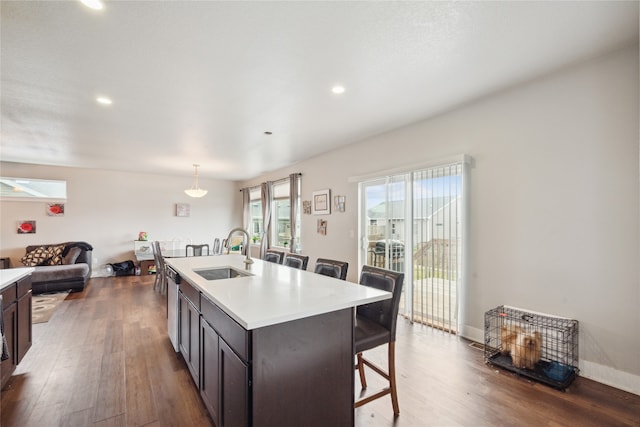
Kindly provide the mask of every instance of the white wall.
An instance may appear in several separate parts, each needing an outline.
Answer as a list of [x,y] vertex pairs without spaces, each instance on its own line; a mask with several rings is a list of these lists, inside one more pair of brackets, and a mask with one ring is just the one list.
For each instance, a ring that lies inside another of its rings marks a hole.
[[470,185],[470,274],[460,315],[462,334],[482,342],[484,311],[503,304],[579,319],[581,375],[640,394],[640,265],[638,45],[515,87],[428,120],[387,133],[246,182],[241,186],[250,186],[268,179],[279,179],[291,172],[302,172],[302,199],[310,201],[312,191],[330,188],[333,194],[347,195],[347,212],[322,217],[328,219],[328,235],[317,235],[314,216],[302,215],[302,252],[311,256],[310,269],[318,256],[349,261],[350,265],[348,280],[357,281],[357,184],[347,182],[350,177],[464,153],[474,157]]
[[[0,172],[4,176],[67,180],[68,198],[65,205],[65,214],[61,217],[50,217],[46,215],[46,202],[26,202],[0,201],[0,253],[2,257],[10,256],[14,267],[22,266],[19,260],[25,253],[25,245],[44,244],[78,240],[86,241],[94,247],[93,275],[99,275],[105,263],[134,259],[133,242],[141,231],[147,231],[150,240],[171,240],[175,238],[190,239],[195,243],[212,243],[215,237],[225,237],[230,229],[241,224],[241,199],[234,182],[200,179],[200,186],[208,190],[208,194],[200,199],[191,199],[182,191],[192,185],[193,175],[183,177],[128,173],[100,170],[30,165],[2,162]],[[20,220],[36,220],[36,234],[16,234],[16,223]],[[175,203],[189,203],[191,207],[191,217],[175,217]]]

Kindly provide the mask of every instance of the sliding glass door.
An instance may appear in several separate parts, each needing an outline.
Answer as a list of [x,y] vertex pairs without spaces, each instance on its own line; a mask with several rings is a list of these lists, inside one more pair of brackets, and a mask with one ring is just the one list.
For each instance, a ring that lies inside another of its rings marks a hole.
[[401,305],[401,312],[412,320],[455,333],[457,329],[458,285],[462,269],[462,237],[463,163],[419,170],[360,182],[360,264],[376,266],[405,273],[404,295]]
[[361,183],[362,204],[361,209],[361,239],[363,243],[361,247],[361,256],[362,264],[375,266],[396,271],[405,271],[405,248],[408,225],[406,221],[408,175],[399,175]]

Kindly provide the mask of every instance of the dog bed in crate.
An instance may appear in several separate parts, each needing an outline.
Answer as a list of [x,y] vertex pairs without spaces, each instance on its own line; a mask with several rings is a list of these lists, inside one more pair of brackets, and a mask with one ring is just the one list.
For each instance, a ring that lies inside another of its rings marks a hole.
[[[495,365],[561,390],[566,389],[576,377],[578,372],[578,321],[571,319],[528,311],[510,306],[499,306],[485,313],[484,350],[485,362]],[[533,350],[522,353],[516,343],[524,342],[530,339]],[[514,364],[515,360],[519,365]]]

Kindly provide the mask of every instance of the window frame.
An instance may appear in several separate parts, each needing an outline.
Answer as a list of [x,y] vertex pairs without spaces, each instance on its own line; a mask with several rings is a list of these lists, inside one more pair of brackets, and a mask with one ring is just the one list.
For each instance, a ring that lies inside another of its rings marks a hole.
[[[252,241],[251,243],[256,245],[260,244],[262,240],[264,221],[262,210],[262,204],[261,191],[259,187],[255,189],[251,189],[250,192],[249,209],[251,229],[249,231],[250,236]],[[256,207],[258,214],[254,216],[254,207]],[[258,231],[255,231],[255,226],[258,226]]]

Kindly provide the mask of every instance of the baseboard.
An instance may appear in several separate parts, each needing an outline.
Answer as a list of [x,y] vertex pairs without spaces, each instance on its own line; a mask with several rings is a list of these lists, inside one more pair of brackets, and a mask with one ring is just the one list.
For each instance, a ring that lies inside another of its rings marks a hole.
[[[640,395],[640,376],[617,370],[613,368],[588,361],[580,360],[579,365],[579,376],[587,378],[612,387],[638,395]],[[467,325],[461,325],[459,332],[459,336],[484,344],[484,331]]]
[[612,387],[638,395],[640,395],[640,376],[617,370],[613,368],[588,361],[584,361],[580,360],[579,364],[580,371],[579,375]]
[[461,325],[458,335],[467,339],[480,343],[484,343],[484,331],[480,329],[475,328],[465,325]]

